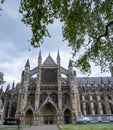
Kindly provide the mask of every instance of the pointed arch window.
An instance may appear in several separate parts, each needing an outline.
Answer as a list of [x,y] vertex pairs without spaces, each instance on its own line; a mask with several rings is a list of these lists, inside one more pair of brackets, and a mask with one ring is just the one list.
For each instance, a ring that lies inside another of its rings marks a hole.
[[18,95],[16,93],[15,96],[14,94],[12,98],[16,100],[18,99]]
[[90,105],[87,101],[86,104],[86,114],[91,114]]
[[32,105],[34,108],[35,102],[35,95],[34,94],[30,94],[28,97],[28,105]]
[[40,95],[40,103],[42,103],[46,100],[47,96],[48,95],[44,93]]
[[17,103],[15,101],[13,104],[12,102],[11,109],[11,117],[15,117],[17,107]]
[[57,95],[56,94],[52,94],[51,97],[54,102],[57,103]]
[[106,108],[104,103],[102,103],[102,106],[103,114],[108,114],[106,112]]
[[62,98],[63,98],[63,105],[65,105],[69,103],[69,95],[65,94],[64,94]]
[[98,114],[98,106],[96,102],[94,102],[94,108],[95,114]]
[[8,117],[9,107],[10,103],[8,102],[7,101],[6,108],[5,117]]

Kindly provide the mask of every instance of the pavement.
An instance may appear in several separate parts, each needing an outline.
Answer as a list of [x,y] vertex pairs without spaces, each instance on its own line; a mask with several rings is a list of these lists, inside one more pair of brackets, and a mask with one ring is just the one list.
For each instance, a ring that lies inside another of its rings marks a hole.
[[58,130],[58,129],[57,125],[42,125],[38,126],[32,126],[29,128],[25,128],[22,130]]

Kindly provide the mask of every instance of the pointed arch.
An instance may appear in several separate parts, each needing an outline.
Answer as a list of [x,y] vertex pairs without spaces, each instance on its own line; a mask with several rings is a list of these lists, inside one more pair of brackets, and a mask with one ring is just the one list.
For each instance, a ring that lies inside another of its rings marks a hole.
[[52,104],[55,108],[57,112],[58,110],[58,109],[56,105],[52,100],[50,97],[47,97],[46,99],[41,106],[39,110],[40,112],[42,108],[48,103]]
[[106,109],[106,107],[104,103],[102,103],[102,106],[103,114],[107,114]]
[[58,103],[58,95],[56,93],[52,93],[50,96],[53,102],[56,104]]
[[89,95],[85,95],[85,100],[89,101],[90,97]]
[[46,103],[41,107],[39,115],[40,115],[39,118],[39,123],[42,124],[54,124],[55,123],[56,125],[57,121],[57,111],[55,107],[51,102],[48,102]]
[[72,123],[72,113],[70,109],[68,108],[67,107],[64,111],[64,123],[67,124]]
[[27,103],[29,107],[29,105],[33,107],[35,106],[35,95],[31,93],[28,95],[28,102]]
[[31,110],[33,113],[34,110],[32,106],[28,106],[25,110],[25,114],[28,110]]
[[63,110],[63,115],[66,109],[69,109],[71,111],[72,111],[71,107],[68,105],[66,105]]
[[92,96],[93,100],[97,100],[97,95],[95,94]]
[[110,108],[111,112],[112,115],[113,113],[113,104],[109,103]]
[[29,108],[26,110],[25,117],[25,124],[27,125],[31,125],[33,122],[33,112],[31,108]]
[[62,101],[63,107],[68,104],[70,104],[70,98],[69,94],[65,93],[62,95]]
[[13,102],[11,105],[11,115],[10,116],[14,118],[16,113],[17,107],[17,102]]
[[8,96],[8,99],[11,99],[11,94],[9,92]]
[[17,100],[18,98],[18,94],[16,92],[12,97],[12,99]]
[[42,93],[40,96],[40,102],[41,104],[46,100],[48,95],[46,94],[48,93]]
[[95,114],[99,114],[98,111],[98,105],[95,101],[94,104],[94,108]]
[[86,114],[91,114],[90,103],[88,102],[86,102]]

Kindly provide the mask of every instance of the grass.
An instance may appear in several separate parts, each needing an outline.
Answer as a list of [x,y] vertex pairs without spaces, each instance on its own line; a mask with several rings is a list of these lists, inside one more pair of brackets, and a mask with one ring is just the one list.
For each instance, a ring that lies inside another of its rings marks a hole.
[[19,130],[23,130],[23,128],[27,128],[31,126],[26,125],[22,125],[21,124],[20,129],[18,129],[18,126],[16,125],[5,125],[7,126],[2,126],[4,127],[0,128],[0,130]]
[[62,125],[58,126],[60,127],[60,130],[113,130],[113,124],[76,124],[74,125]]

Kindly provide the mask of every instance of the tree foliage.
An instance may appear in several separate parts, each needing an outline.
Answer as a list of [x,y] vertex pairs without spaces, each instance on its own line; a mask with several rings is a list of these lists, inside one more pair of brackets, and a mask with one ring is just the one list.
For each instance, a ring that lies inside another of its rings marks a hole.
[[4,80],[4,75],[1,71],[0,74],[0,85],[4,85],[3,84],[7,82],[5,81]]
[[[5,0],[0,0],[0,5],[4,3]],[[0,11],[2,11],[2,8],[0,6]]]
[[3,78],[3,74],[4,73],[0,72],[0,85],[3,84],[3,80],[4,82]]
[[86,72],[90,73],[91,64],[90,63],[92,62],[96,64],[101,66],[102,72],[109,70],[110,69],[108,68],[112,66],[113,58],[113,46],[112,42],[113,38],[112,36],[113,32],[113,26],[112,28],[113,22],[113,0],[21,0],[20,5],[20,11],[23,15],[23,19],[22,20],[25,24],[30,26],[32,31],[32,37],[30,41],[31,45],[35,47],[39,47],[41,43],[43,43],[44,36],[45,37],[50,37],[50,34],[47,28],[48,25],[54,23],[55,19],[59,19],[63,24],[62,28],[63,40],[67,40],[68,42],[68,46],[72,47],[73,57],[74,61],[74,65],[79,68],[82,72]]

